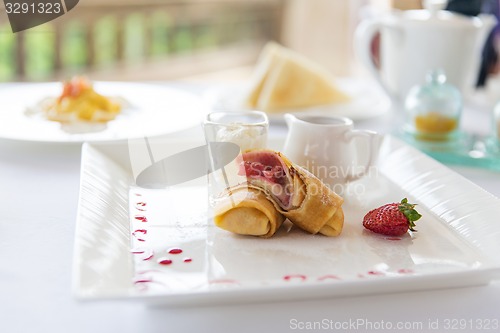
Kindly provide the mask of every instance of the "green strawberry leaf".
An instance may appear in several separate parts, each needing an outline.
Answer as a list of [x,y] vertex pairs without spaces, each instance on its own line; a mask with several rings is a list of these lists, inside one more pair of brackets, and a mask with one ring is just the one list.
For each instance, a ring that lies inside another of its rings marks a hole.
[[407,198],[403,198],[401,202],[398,207],[399,211],[403,213],[408,220],[409,225],[409,229],[412,231],[416,231],[414,228],[416,227],[415,223],[413,223],[422,217],[422,215],[417,212],[414,208],[415,208],[416,204],[409,204]]

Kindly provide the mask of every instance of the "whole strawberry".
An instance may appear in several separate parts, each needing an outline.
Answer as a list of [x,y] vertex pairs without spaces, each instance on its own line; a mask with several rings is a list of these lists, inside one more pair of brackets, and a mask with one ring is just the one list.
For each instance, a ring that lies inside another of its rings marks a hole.
[[372,210],[366,214],[363,220],[363,226],[373,232],[389,236],[403,236],[408,230],[415,231],[415,223],[421,216],[414,208],[416,204],[409,204],[407,199],[405,198],[399,203],[391,203]]

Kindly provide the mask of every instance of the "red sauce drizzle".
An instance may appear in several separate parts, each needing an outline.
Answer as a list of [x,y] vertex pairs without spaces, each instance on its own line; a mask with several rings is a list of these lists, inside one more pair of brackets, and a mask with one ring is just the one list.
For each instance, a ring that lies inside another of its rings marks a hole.
[[338,276],[334,275],[324,275],[326,276],[322,276],[317,279],[318,281],[322,281],[331,279],[336,280],[340,280],[340,278]]
[[172,248],[168,250],[168,253],[173,254],[179,254],[183,252],[183,250],[179,248]]
[[141,233],[143,235],[147,234],[147,230],[145,229],[139,229],[135,230],[132,234],[138,241],[144,242],[145,240],[145,239],[137,237],[137,233]]
[[368,275],[377,276],[381,276],[386,275],[382,272],[378,271],[370,271],[369,270]]
[[308,278],[305,275],[297,274],[293,275],[287,275],[283,277],[284,280],[289,281],[294,279],[298,279],[302,281],[304,281]]
[[411,269],[407,269],[403,268],[404,269],[399,269],[397,272],[401,274],[411,274],[415,272]]
[[144,222],[148,222],[147,218],[145,217],[147,216],[141,215],[135,215],[135,217],[134,218],[139,221]]
[[192,262],[192,258],[186,258],[182,261],[186,263]]
[[173,263],[173,261],[167,258],[161,258],[158,260],[158,264],[165,265],[169,265]]
[[147,260],[151,259],[154,255],[154,254],[153,250],[149,250],[142,248],[133,248],[131,251],[132,254],[145,254],[147,250],[148,251],[146,255],[142,260]]
[[151,251],[147,257],[143,258],[143,261],[146,261],[151,259],[152,257],[153,259],[154,253],[151,249]]
[[215,279],[217,280],[212,280],[208,282],[211,284],[237,284],[239,283],[235,280],[229,279]]
[[140,211],[144,211],[147,209],[143,208],[147,205],[146,204],[145,202],[137,202],[136,205],[136,209]]

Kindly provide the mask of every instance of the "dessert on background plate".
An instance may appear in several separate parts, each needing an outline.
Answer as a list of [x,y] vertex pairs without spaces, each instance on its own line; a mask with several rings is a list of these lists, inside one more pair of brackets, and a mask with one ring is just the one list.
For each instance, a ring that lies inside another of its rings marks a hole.
[[[197,95],[186,90],[162,84],[112,81],[91,81],[92,90],[101,97],[88,91],[86,97],[81,99],[68,98],[60,105],[64,110],[54,110],[55,114],[50,114],[50,117],[56,117],[57,121],[48,119],[48,109],[57,103],[57,99],[63,95],[63,82],[16,83],[7,85],[0,90],[0,99],[3,103],[0,126],[0,139],[5,139],[51,143],[77,143],[93,141],[115,141],[125,139],[151,137],[175,132],[199,125],[200,119],[207,110]],[[100,103],[107,104],[103,98],[120,106],[119,114],[113,107],[103,109]],[[74,111],[73,106],[77,109],[85,110],[90,104],[90,111],[83,111],[81,116]]]
[[249,79],[238,84],[216,86],[209,89],[204,93],[205,103],[214,111],[223,111],[236,113],[251,110],[257,110],[266,112],[271,122],[284,122],[283,115],[287,113],[306,113],[310,115],[327,116],[333,115],[348,117],[354,120],[365,119],[382,115],[390,109],[391,102],[387,95],[380,89],[374,80],[364,77],[336,77],[327,69],[318,64],[299,53],[273,42],[269,42],[263,49]]
[[57,97],[49,97],[39,102],[41,110],[47,119],[63,123],[87,122],[90,123],[104,123],[113,120],[122,111],[123,101],[115,97],[104,96],[94,90],[92,82],[86,78],[81,76],[76,76],[63,83],[61,94]]
[[264,48],[259,58],[245,103],[249,107],[268,112],[278,112],[289,109],[302,108],[330,104],[343,103],[349,101],[350,97],[338,87],[333,76],[324,68],[302,55],[273,42],[269,42]]

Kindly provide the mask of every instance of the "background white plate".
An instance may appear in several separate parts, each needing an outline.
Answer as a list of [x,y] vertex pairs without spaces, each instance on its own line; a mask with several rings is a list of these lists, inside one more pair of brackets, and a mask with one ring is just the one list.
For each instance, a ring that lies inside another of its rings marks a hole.
[[[391,137],[386,137],[382,146],[380,162],[370,175],[345,189],[345,227],[340,237],[332,238],[308,234],[286,224],[270,239],[238,236],[216,228],[207,217],[207,190],[203,179],[165,190],[146,190],[134,186],[133,166],[140,144],[85,144],[83,150],[81,185],[74,254],[74,291],[77,297],[84,299],[124,298],[141,300],[151,304],[213,304],[217,303],[316,298],[453,287],[487,283],[500,273],[500,261],[493,255],[500,250],[497,218],[500,214],[500,200],[427,156]],[[406,196],[412,202],[416,202],[423,217],[417,224],[418,232],[400,237],[386,237],[366,231],[361,224],[362,218],[367,211],[384,203],[397,201]],[[195,142],[166,142],[155,142],[155,150],[161,154],[180,151],[199,144]],[[180,248],[183,253],[169,254],[171,248]],[[173,260],[168,266],[158,262],[166,259]]]
[[[297,114],[304,113],[321,116],[341,116],[348,117],[354,120],[361,120],[380,116],[387,112],[391,106],[390,100],[380,88],[372,80],[351,78],[343,78],[336,81],[340,89],[346,92],[351,98],[349,102],[305,108],[281,110],[278,112],[267,112],[270,121],[277,123],[284,122],[283,115],[288,112]],[[236,112],[249,109],[244,104],[245,97],[248,89],[245,84],[239,85],[223,86],[214,88],[208,91],[205,95],[205,99],[212,110]]]
[[117,82],[94,82],[94,87],[97,92],[107,96],[116,96],[127,101],[130,107],[125,107],[117,118],[105,124],[90,125],[82,124],[67,126],[60,123],[48,120],[38,113],[32,114],[27,110],[34,107],[40,101],[48,97],[57,97],[61,92],[62,87],[61,83],[49,83],[21,84],[0,89],[0,138],[28,141],[49,142],[61,142],[108,141],[166,134],[182,130],[200,123],[205,112],[202,104],[197,96],[184,91],[158,85]]

